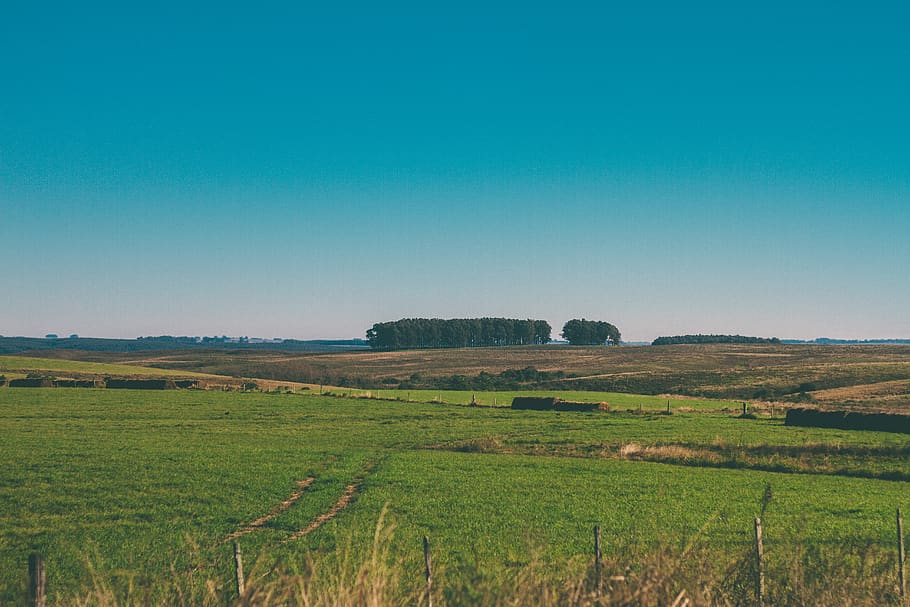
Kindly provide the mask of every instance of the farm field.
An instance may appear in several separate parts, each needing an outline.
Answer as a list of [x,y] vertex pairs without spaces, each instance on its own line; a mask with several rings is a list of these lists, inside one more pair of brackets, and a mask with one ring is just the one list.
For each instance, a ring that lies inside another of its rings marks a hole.
[[[244,378],[223,376],[214,374],[147,367],[136,364],[127,364],[105,363],[57,358],[43,358],[28,356],[0,356],[0,375],[9,380],[34,375],[47,376],[59,379],[99,379],[107,377],[146,379],[156,378],[189,379],[198,380],[201,384],[212,388],[227,387],[238,387],[244,382]],[[291,389],[310,389],[316,386],[295,382],[260,380],[256,383],[263,389],[275,389],[280,386]]]
[[151,369],[135,365],[129,365],[66,360],[16,356],[0,356],[0,373],[9,378],[22,377],[31,372],[45,372],[67,377],[78,376],[106,376],[110,375],[123,376],[185,377],[205,376],[202,374],[165,369]]
[[910,437],[897,434],[785,427],[781,419],[745,419],[723,414],[557,413],[294,394],[0,388],[0,519],[0,603],[18,603],[25,594],[27,553],[38,551],[46,557],[51,596],[77,598],[96,575],[117,595],[149,598],[172,591],[170,580],[187,579],[188,604],[200,604],[213,592],[220,605],[232,594],[231,539],[239,539],[251,569],[250,584],[267,584],[275,566],[294,569],[313,557],[326,564],[368,556],[380,518],[392,534],[383,541],[400,567],[397,593],[412,597],[422,582],[422,535],[432,538],[439,587],[473,588],[480,570],[487,585],[503,584],[536,562],[554,579],[586,571],[593,524],[603,525],[606,562],[635,574],[647,555],[665,550],[678,553],[693,545],[716,562],[736,561],[751,547],[753,517],[763,515],[766,550],[772,572],[801,550],[873,555],[893,572],[894,510],[910,508]]
[[654,395],[673,394],[737,400],[818,402],[824,404],[901,409],[910,407],[910,345],[861,345],[857,346],[701,344],[697,345],[605,347],[535,346],[401,351],[397,352],[348,352],[327,354],[249,351],[196,351],[134,354],[109,354],[73,351],[41,352],[42,356],[58,356],[89,361],[139,365],[175,370],[370,389],[404,387],[414,389],[483,389],[482,385],[453,385],[475,382],[481,373],[494,374],[529,368],[562,376],[520,383],[519,389],[621,392]]

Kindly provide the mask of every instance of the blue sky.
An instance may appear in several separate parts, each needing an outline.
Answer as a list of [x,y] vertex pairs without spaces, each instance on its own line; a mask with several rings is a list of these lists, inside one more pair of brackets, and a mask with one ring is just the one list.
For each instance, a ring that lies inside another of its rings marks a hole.
[[57,6],[22,3],[0,11],[0,269],[0,335],[70,334],[129,337],[158,334],[281,336],[303,338],[360,336],[374,322],[412,316],[443,317],[499,316],[545,318],[558,330],[571,317],[613,321],[630,340],[665,334],[723,332],[790,337],[910,337],[910,44],[907,3],[763,3],[745,7],[724,3],[412,3],[257,3],[158,3],[141,7],[91,2]]

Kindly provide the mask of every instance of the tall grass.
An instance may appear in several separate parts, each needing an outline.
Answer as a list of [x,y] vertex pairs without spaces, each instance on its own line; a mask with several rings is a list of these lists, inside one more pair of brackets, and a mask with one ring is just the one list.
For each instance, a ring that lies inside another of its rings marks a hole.
[[[580,555],[571,562],[573,574],[558,579],[539,557],[507,576],[497,575],[476,564],[461,564],[434,573],[433,594],[429,597],[416,564],[392,557],[393,527],[382,510],[369,548],[358,554],[350,541],[339,543],[335,553],[307,559],[294,571],[287,565],[275,567],[258,561],[249,570],[245,594],[237,596],[230,576],[199,575],[213,565],[180,572],[175,570],[162,588],[145,588],[131,583],[117,589],[103,576],[93,570],[87,591],[59,598],[49,604],[64,607],[216,606],[235,605],[246,607],[381,607],[428,606],[430,598],[435,606],[478,605],[498,607],[532,605],[544,607],[613,607],[662,605],[667,607],[750,606],[758,604],[755,588],[755,561],[751,552],[723,555],[700,546],[698,538],[677,549],[661,548],[644,555],[628,554],[605,561],[599,584],[588,558]],[[767,593],[764,604],[783,607],[848,606],[855,607],[899,605],[895,557],[872,545],[856,548],[837,546],[799,546],[792,552],[766,564]]]

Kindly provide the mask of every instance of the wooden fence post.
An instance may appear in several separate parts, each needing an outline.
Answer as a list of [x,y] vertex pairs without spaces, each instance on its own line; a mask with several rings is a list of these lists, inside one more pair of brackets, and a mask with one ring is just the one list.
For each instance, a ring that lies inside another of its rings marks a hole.
[[902,605],[906,605],[906,585],[905,562],[905,553],[902,514],[900,508],[898,508],[896,517],[897,527],[898,566],[899,584],[899,589]]
[[238,596],[242,598],[245,593],[245,583],[242,560],[242,555],[240,545],[238,541],[234,541],[234,554],[235,572],[236,588]]
[[29,585],[28,603],[29,607],[45,607],[46,603],[46,577],[45,564],[43,558],[38,554],[34,553],[29,555],[28,563],[29,575],[30,580]]
[[423,541],[425,565],[425,573],[426,585],[427,601],[428,607],[432,607],[433,603],[432,586],[432,573],[429,540],[428,536],[424,536]]
[[671,412],[670,405],[670,400],[668,400],[667,403],[667,413],[669,413]]
[[594,553],[595,575],[595,588],[599,589],[601,585],[601,570],[602,566],[601,561],[601,530],[599,525],[594,526]]
[[755,518],[755,535],[756,541],[755,545],[756,561],[756,594],[759,607],[763,607],[764,603],[765,586],[764,577],[763,546],[761,520],[760,518]]

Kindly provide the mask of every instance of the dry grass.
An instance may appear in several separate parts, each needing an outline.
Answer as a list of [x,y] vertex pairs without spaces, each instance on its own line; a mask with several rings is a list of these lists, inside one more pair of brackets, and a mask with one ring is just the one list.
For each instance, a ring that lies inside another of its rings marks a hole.
[[702,460],[710,457],[709,452],[704,449],[697,449],[679,444],[642,446],[634,442],[622,445],[619,449],[619,456],[624,459],[636,459],[656,461],[685,462],[695,460]]
[[[686,545],[676,549],[660,548],[648,554],[605,559],[601,579],[597,580],[589,557],[578,556],[570,565],[575,573],[563,578],[555,578],[550,567],[538,558],[508,576],[490,574],[487,569],[469,566],[434,572],[432,598],[427,593],[420,567],[392,556],[393,526],[385,522],[386,510],[382,511],[370,547],[364,554],[355,552],[349,542],[328,558],[307,558],[298,574],[282,568],[266,570],[257,563],[251,568],[245,593],[238,597],[231,579],[212,577],[194,580],[193,572],[173,572],[169,587],[153,590],[132,586],[117,591],[98,573],[93,573],[90,589],[71,597],[60,597],[51,604],[61,607],[158,607],[163,605],[213,607],[231,604],[247,607],[399,607],[419,605],[453,606],[624,607],[658,605],[673,607],[724,607],[757,605],[754,560],[749,549],[739,554],[710,554],[700,547],[698,534]],[[833,547],[822,550],[799,547],[793,552],[771,555],[766,562],[766,604],[780,607],[899,606],[893,557],[878,549]]]

